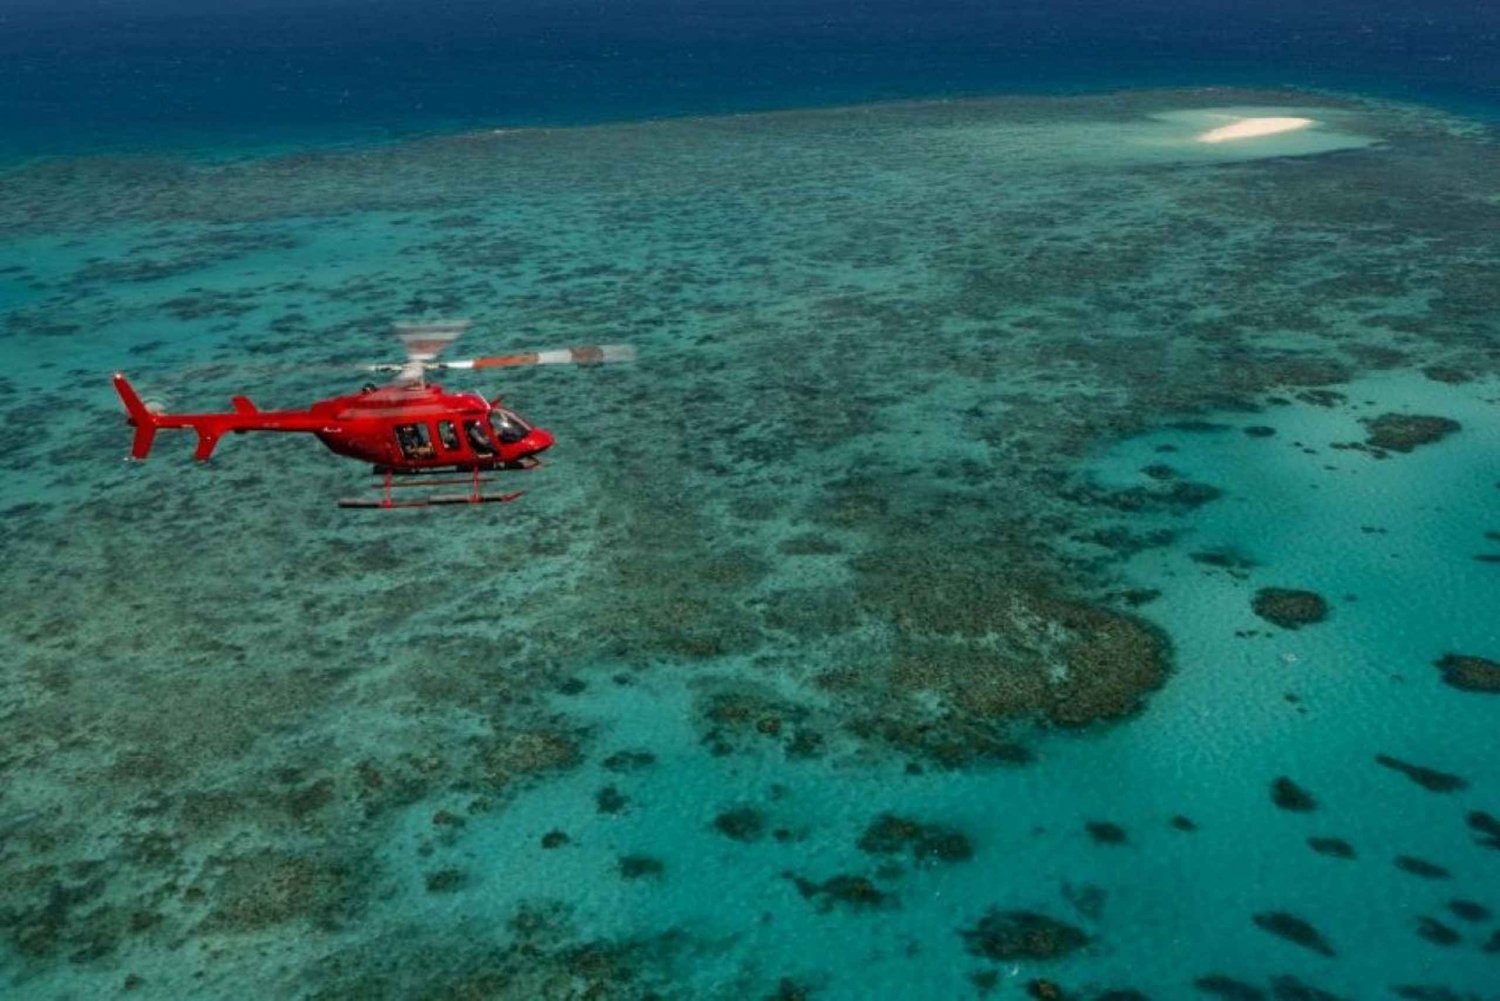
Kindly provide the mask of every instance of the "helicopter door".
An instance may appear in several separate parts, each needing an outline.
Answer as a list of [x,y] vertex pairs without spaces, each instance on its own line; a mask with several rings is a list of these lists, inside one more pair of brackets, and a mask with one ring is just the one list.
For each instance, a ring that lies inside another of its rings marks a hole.
[[467,420],[463,421],[466,437],[476,456],[483,457],[494,456],[495,448],[486,431],[484,424],[476,420]]
[[432,445],[428,429],[425,423],[395,425],[395,436],[403,457],[409,461],[421,461],[435,458],[436,452]]
[[456,453],[461,450],[460,439],[454,423],[446,420],[437,422],[438,438],[444,451]]

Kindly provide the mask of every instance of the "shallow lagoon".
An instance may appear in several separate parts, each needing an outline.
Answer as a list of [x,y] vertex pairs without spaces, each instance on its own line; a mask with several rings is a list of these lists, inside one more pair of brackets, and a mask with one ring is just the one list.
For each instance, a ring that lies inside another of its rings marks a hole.
[[[1447,652],[1500,658],[1497,515],[1497,154],[1488,133],[1422,109],[1303,94],[1197,91],[861,107],[576,129],[481,132],[376,148],[209,161],[97,157],[38,161],[11,169],[0,192],[6,416],[33,432],[13,444],[0,499],[8,520],[0,855],[5,977],[23,996],[243,997],[247,981],[311,997],[435,996],[1018,997],[1038,977],[1087,999],[1130,987],[1156,999],[1212,997],[1216,974],[1288,998],[1298,987],[1365,999],[1413,984],[1490,997],[1495,924],[1453,916],[1450,898],[1500,908],[1493,858],[1467,814],[1498,811],[1491,696],[1445,687],[1433,662]],[[128,442],[106,376],[118,368],[175,409],[208,409],[242,390],[263,406],[292,406],[357,384],[356,362],[382,359],[390,319],[432,313],[475,315],[467,349],[631,341],[644,359],[632,368],[519,373],[498,388],[561,442],[521,503],[503,509],[352,517],[330,503],[364,475],[303,439],[245,438],[194,468],[187,443],[163,436],[149,464],[117,464]],[[974,933],[988,909],[1041,913],[1080,929],[1090,943],[1060,959],[987,959]],[[1348,449],[1385,412],[1453,417],[1463,430],[1405,453]],[[882,814],[964,836],[971,854],[859,847]],[[1193,141],[1224,110],[1318,118],[1317,127],[1230,144]],[[1285,631],[1250,610],[1261,587],[1311,588],[1330,605],[1326,621]],[[1283,912],[1311,924],[1334,957],[1269,934],[1254,918]],[[1463,778],[1465,788],[1437,793],[1374,761],[1381,754]],[[1270,790],[1284,776],[1314,798],[1311,812],[1277,808]],[[1448,946],[1418,934],[1423,916],[1459,933]],[[1313,851],[1308,838],[1343,838],[1354,859]],[[1442,866],[1448,879],[1396,867],[1398,855]]]

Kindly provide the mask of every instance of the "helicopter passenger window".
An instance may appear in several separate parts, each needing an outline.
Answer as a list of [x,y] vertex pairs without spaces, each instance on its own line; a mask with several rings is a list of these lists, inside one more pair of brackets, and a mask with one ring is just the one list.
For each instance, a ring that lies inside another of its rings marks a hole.
[[416,461],[434,458],[435,454],[426,424],[405,424],[396,426],[395,431],[398,444],[404,457],[409,460]]
[[476,455],[481,456],[494,455],[495,449],[486,433],[483,425],[478,420],[465,420],[464,425],[465,433]]
[[450,421],[440,421],[437,425],[439,439],[444,449],[451,452],[460,451],[460,441],[454,423]]
[[522,440],[530,429],[516,414],[503,408],[495,407],[489,413],[489,420],[497,438],[503,444],[512,444]]

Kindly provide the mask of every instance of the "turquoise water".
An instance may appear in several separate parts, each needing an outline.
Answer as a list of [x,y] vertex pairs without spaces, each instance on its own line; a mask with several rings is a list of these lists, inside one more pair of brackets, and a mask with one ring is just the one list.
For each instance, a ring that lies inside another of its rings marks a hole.
[[[1046,979],[1069,997],[1495,998],[1497,925],[1500,891],[1481,816],[1500,812],[1491,736],[1496,696],[1447,686],[1435,662],[1448,653],[1500,660],[1500,509],[1496,145],[1487,127],[1421,107],[1289,91],[1194,90],[882,105],[591,127],[470,132],[373,147],[215,159],[96,155],[40,160],[10,170],[0,191],[3,404],[16,435],[7,454],[0,817],[0,981],[14,997],[1024,997]],[[296,406],[358,385],[358,364],[391,356],[390,321],[431,314],[475,316],[470,351],[631,342],[638,364],[450,381],[504,396],[560,440],[517,505],[353,516],[332,506],[367,475],[296,436],[234,439],[198,467],[185,440],[163,436],[147,464],[120,463],[129,439],[105,375],[118,368],[171,409],[212,409],[241,391],[264,407]],[[1381,414],[1443,416],[1461,428],[1406,452],[1364,444]],[[1311,129],[1216,147],[1194,141],[1221,116],[1314,117]],[[1292,630],[1255,614],[1260,588],[1316,591],[1328,616]],[[1015,943],[977,934],[990,911],[1039,914],[1073,928]],[[1322,936],[1299,944],[1266,929],[1278,913]],[[1316,804],[1291,810],[1272,798],[1284,777]],[[1376,756],[1442,772],[1425,787]]]

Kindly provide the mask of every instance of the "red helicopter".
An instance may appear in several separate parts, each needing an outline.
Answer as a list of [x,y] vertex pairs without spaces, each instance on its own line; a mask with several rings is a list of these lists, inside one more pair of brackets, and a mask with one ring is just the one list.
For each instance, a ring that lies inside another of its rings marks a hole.
[[[425,380],[428,372],[554,364],[593,364],[633,360],[634,350],[626,345],[595,346],[441,362],[437,356],[470,326],[470,321],[396,325],[406,350],[406,363],[369,366],[371,371],[397,373],[386,386],[366,385],[361,392],[320,401],[303,410],[260,411],[246,396],[232,396],[233,413],[173,414],[144,402],[121,372],[112,377],[135,431],[130,459],[145,460],[159,429],[189,428],[199,435],[194,459],[208,460],[225,432],[271,431],[312,433],[337,454],[372,463],[381,480],[379,498],[340,499],[339,507],[406,508],[445,504],[503,503],[517,499],[523,493],[484,493],[481,489],[494,472],[533,469],[541,464],[538,455],[555,443],[551,432],[533,426],[497,398],[487,401],[476,393],[451,393]],[[418,496],[408,500],[393,499],[393,488],[455,486],[468,485],[468,492]]]

